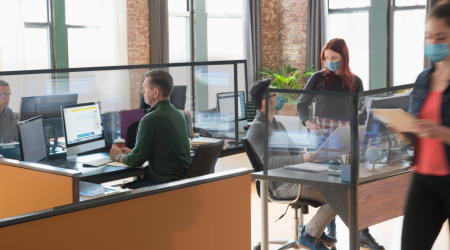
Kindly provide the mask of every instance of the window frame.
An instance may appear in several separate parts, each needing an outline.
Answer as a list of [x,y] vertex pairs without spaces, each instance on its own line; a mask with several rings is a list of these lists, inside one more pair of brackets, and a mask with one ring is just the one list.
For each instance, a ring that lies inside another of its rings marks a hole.
[[[371,81],[371,75],[370,64],[371,56],[370,52],[371,52],[372,41],[371,32],[370,32],[372,24],[371,18],[372,12],[371,10],[371,6],[361,7],[356,7],[352,8],[350,7],[345,8],[331,9],[329,4],[330,0],[326,0],[328,1],[328,17],[333,14],[345,14],[362,13],[366,13],[367,11],[368,17],[368,68],[368,82],[369,90],[370,90],[372,86]],[[329,40],[328,36],[326,39]]]
[[52,10],[52,1],[50,0],[46,0],[47,14],[47,22],[24,22],[24,27],[25,29],[30,28],[36,28],[47,29],[47,38],[48,40],[47,45],[49,53],[48,58],[50,63],[49,68],[50,69],[55,69],[54,52],[53,30],[53,24],[51,12]]
[[389,17],[388,24],[388,35],[389,39],[388,44],[388,62],[389,66],[388,67],[388,74],[389,80],[386,87],[391,87],[395,86],[394,83],[394,41],[395,37],[394,32],[394,15],[396,11],[413,10],[417,10],[422,9],[426,10],[426,5],[422,5],[400,6],[396,6],[395,3],[396,0],[389,0],[389,8],[388,12]]

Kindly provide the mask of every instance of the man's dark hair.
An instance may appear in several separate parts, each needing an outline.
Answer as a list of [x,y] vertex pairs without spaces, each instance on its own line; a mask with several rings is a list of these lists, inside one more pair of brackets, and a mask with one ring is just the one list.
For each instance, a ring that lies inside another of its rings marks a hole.
[[264,99],[264,95],[267,88],[270,86],[271,80],[270,78],[266,78],[268,79],[260,80],[259,80],[253,84],[250,90],[250,95],[252,103],[254,104],[257,110],[261,109],[262,107],[262,100]]
[[3,86],[1,87],[5,86],[9,86],[9,85],[6,81],[0,80],[0,86]]
[[157,86],[161,92],[162,97],[164,98],[168,98],[172,92],[173,88],[173,79],[171,75],[167,72],[165,70],[159,69],[152,69],[154,70],[147,71],[144,75],[145,78],[150,76],[150,86],[153,90]]

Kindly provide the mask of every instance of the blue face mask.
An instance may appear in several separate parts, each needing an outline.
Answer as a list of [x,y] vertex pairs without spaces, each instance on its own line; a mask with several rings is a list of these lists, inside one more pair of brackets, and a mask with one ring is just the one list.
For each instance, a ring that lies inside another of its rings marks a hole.
[[337,62],[326,62],[326,66],[329,70],[335,72],[333,71],[337,71],[340,67],[340,65],[339,61],[335,61]]
[[449,54],[449,52],[448,47],[449,43],[445,43],[441,44],[425,44],[425,54],[429,59],[435,63],[444,60]]
[[281,96],[279,96],[274,100],[277,101],[277,105],[274,106],[274,107],[277,111],[282,109],[285,103],[285,101],[283,97]]

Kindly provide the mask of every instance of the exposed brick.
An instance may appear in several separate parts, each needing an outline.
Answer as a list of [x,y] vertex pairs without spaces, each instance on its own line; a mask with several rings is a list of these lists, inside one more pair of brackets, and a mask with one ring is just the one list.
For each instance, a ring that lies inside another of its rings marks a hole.
[[[286,64],[299,68],[303,72],[306,68],[306,27],[307,5],[307,0],[262,0],[263,24],[263,66],[274,67],[277,65]],[[304,84],[304,79],[299,81]]]
[[[150,58],[149,27],[148,0],[127,0],[127,25],[128,33],[127,37],[128,45],[128,65],[142,65],[150,63]],[[130,88],[130,109],[135,109],[139,107],[139,94],[143,79],[143,75],[148,69],[136,69],[134,70],[129,70]]]

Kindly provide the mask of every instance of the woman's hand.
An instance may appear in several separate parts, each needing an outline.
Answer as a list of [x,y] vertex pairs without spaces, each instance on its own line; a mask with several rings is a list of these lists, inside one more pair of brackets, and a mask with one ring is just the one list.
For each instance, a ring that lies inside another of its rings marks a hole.
[[322,128],[318,125],[314,123],[309,120],[305,122],[305,124],[312,133],[317,134],[321,132]]
[[423,139],[430,139],[439,138],[444,139],[443,130],[443,126],[439,125],[432,121],[428,120],[419,120],[410,124],[409,127],[416,136]]
[[317,152],[309,152],[302,155],[303,162],[312,162],[318,159],[319,153]]

